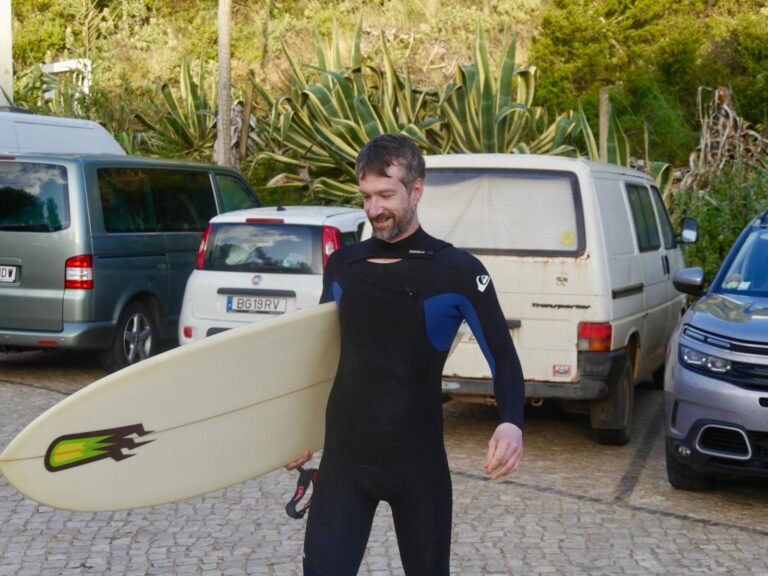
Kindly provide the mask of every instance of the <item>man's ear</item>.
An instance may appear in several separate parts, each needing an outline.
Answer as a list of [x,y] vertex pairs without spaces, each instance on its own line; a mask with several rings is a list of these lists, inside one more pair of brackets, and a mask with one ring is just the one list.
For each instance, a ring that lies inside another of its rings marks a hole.
[[420,200],[423,193],[424,187],[424,179],[419,178],[414,181],[412,187],[411,194],[415,202],[418,203]]

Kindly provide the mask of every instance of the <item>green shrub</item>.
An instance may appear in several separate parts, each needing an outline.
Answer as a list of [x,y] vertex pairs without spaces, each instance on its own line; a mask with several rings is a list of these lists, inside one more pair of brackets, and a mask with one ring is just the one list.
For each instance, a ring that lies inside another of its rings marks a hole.
[[681,218],[686,216],[697,218],[700,227],[699,240],[696,244],[684,246],[686,266],[700,266],[704,269],[706,281],[711,281],[738,235],[750,220],[763,210],[768,209],[768,171],[760,171],[748,168],[740,164],[727,164],[722,170],[711,173],[705,188],[697,192],[683,192],[673,195],[670,209],[677,228]]

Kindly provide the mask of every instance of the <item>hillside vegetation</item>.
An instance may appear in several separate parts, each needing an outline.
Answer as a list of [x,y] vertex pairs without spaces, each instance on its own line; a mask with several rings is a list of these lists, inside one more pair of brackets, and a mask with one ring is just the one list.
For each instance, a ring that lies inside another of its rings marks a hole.
[[[463,150],[474,138],[460,122],[450,122],[451,111],[481,105],[485,88],[472,79],[493,76],[493,89],[502,95],[515,84],[508,106],[516,108],[515,115],[497,104],[494,114],[506,117],[503,129],[494,128],[500,150],[588,154],[586,129],[597,126],[598,91],[609,87],[614,114],[616,143],[634,157],[686,167],[703,134],[699,87],[731,86],[732,111],[750,132],[764,137],[768,118],[768,7],[764,0],[414,0],[233,0],[232,37],[233,102],[253,96],[254,129],[241,168],[257,187],[283,173],[282,201],[318,201],[307,184],[325,176],[330,186],[344,177],[344,158],[331,157],[339,142],[329,137],[326,159],[314,168],[300,159],[303,138],[322,142],[324,115],[310,112],[306,94],[329,94],[339,103],[352,96],[345,81],[366,106],[347,111],[353,124],[373,112],[381,129],[408,129],[421,138],[424,151]],[[112,130],[130,152],[210,160],[215,137],[217,8],[216,0],[13,0],[15,103],[32,110],[95,118]],[[694,212],[728,204],[729,189],[750,187],[750,206],[766,205],[765,163],[730,158],[727,170],[722,163],[711,167],[719,178],[701,178],[675,202]],[[78,79],[57,80],[42,73],[39,64],[74,58],[89,58],[92,64],[89,95],[78,92]],[[398,88],[400,112],[385,122],[385,84]],[[347,130],[350,145],[371,135],[372,127],[361,123],[358,132]],[[284,124],[305,114],[309,125],[291,133]],[[510,48],[518,69],[504,77],[502,69]],[[299,139],[293,149],[279,138],[290,134]],[[54,100],[43,100],[44,91],[58,85]],[[484,59],[478,49],[478,30],[483,32]],[[723,189],[716,203],[711,200],[715,185]],[[766,150],[758,145],[755,158],[765,158]],[[321,69],[335,69],[341,76],[331,77]],[[735,214],[739,211],[720,209],[718,214]],[[717,226],[719,216],[705,216]],[[474,103],[463,99],[476,92]]]

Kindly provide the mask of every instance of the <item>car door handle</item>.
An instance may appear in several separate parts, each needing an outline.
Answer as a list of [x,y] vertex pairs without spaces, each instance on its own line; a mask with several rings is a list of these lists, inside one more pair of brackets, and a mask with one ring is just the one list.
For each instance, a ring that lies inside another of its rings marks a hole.
[[664,275],[669,275],[671,270],[670,264],[669,261],[668,257],[665,253],[665,255],[662,255],[662,261],[663,271]]

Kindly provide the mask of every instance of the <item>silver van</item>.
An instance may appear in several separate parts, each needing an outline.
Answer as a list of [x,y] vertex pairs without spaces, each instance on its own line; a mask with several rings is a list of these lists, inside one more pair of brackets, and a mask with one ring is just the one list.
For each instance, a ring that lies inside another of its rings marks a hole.
[[212,216],[222,212],[260,206],[259,199],[246,182],[234,171],[217,166],[108,155],[75,156],[46,154],[24,155],[0,155],[0,352],[39,349],[75,349],[100,350],[102,365],[110,372],[155,354],[160,339],[175,339],[186,280],[193,268],[203,230]]
[[[685,307],[685,299],[672,285],[672,275],[684,265],[679,243],[695,240],[695,222],[689,220],[690,236],[676,235],[656,184],[647,174],[624,167],[564,157],[514,154],[462,154],[427,156],[425,188],[418,213],[426,231],[476,255],[490,272],[524,371],[527,398],[537,405],[546,399],[556,400],[569,410],[588,414],[599,442],[619,445],[629,441],[632,425],[634,384],[651,375],[661,384],[667,343]],[[443,393],[449,398],[493,403],[491,371],[472,333],[461,330],[460,341],[444,366]]]
[[57,153],[76,154],[101,154],[126,155],[125,151],[108,131],[97,122],[88,120],[31,114],[20,109],[4,110],[0,109],[0,153],[15,154]]

